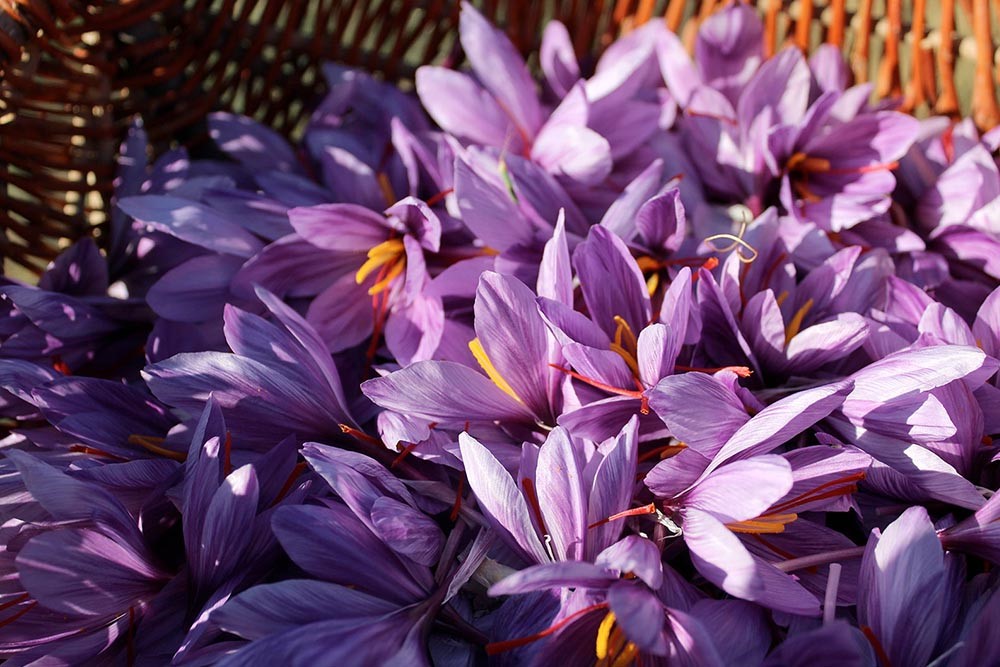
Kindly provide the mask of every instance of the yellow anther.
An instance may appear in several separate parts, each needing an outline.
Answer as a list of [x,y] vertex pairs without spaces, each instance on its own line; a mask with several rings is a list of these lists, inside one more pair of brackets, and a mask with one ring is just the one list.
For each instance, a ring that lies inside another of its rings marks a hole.
[[377,176],[377,181],[387,205],[390,206],[397,202],[397,199],[388,176],[385,172],[379,172]]
[[776,305],[780,307],[786,301],[789,296],[789,293],[786,289],[777,296],[776,301]]
[[480,366],[497,387],[519,402],[523,402],[506,380],[501,375],[495,367],[487,355],[478,337],[471,340],[468,345],[470,350]]
[[379,281],[368,290],[368,295],[373,296],[388,288],[394,279],[401,275],[405,267],[405,261],[396,260],[384,278]]
[[647,279],[646,284],[648,292],[651,297],[655,294],[657,289],[659,285],[660,280],[659,273],[654,273]]
[[644,273],[661,269],[663,266],[661,262],[649,256],[642,256],[635,259],[640,270]]
[[790,171],[798,171],[806,173],[815,173],[828,172],[832,169],[829,159],[814,157],[801,152],[797,152],[790,157],[786,164],[786,168]]
[[626,667],[635,664],[635,660],[638,656],[639,650],[636,644],[628,642],[623,649],[615,659],[611,667]]
[[616,617],[614,613],[609,611],[602,621],[597,631],[595,652],[598,660],[604,660],[608,655],[609,641],[612,629],[615,623]]
[[751,520],[730,523],[726,524],[727,528],[736,533],[765,534],[775,534],[784,532],[786,524],[793,522],[798,518],[798,514],[793,513],[783,514],[763,515]]
[[621,356],[628,366],[635,377],[639,377],[639,371],[637,359],[637,338],[630,326],[622,317],[615,315],[613,320],[616,324],[616,328],[613,341],[610,346],[611,350]]
[[785,332],[785,346],[787,347],[792,339],[799,333],[804,319],[814,304],[814,300],[810,298],[798,309],[786,327]]
[[403,256],[405,252],[402,239],[394,238],[385,241],[371,248],[367,254],[367,259],[359,269],[355,276],[356,284],[360,284],[370,275],[384,265]]

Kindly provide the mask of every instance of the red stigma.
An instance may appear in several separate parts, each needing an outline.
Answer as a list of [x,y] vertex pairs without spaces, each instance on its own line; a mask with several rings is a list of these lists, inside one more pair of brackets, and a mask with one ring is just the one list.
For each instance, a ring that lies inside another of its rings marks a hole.
[[535,634],[520,638],[487,644],[485,648],[487,654],[491,656],[527,645],[557,632],[582,616],[591,612],[608,608],[608,602],[602,602],[581,609],[555,623],[551,626]]
[[67,376],[71,376],[72,372],[70,368],[63,360],[60,355],[56,355],[52,357],[52,368],[56,371],[63,375]]
[[456,498],[449,517],[450,521],[455,522],[458,518],[462,505],[462,496],[464,492],[465,480],[464,474],[459,480],[456,492]]
[[450,194],[454,192],[454,188],[449,188],[439,192],[426,200],[426,204],[430,207],[433,206],[441,201]]
[[231,460],[232,441],[231,432],[227,431],[224,439],[223,456],[223,470],[224,476],[228,476],[232,472],[233,468]]
[[635,508],[630,509],[615,514],[589,525],[587,529],[592,529],[611,522],[617,520],[634,516],[639,516],[657,513],[655,503],[648,503],[650,504]]
[[294,467],[289,476],[276,496],[272,504],[272,507],[278,504],[292,489],[296,480],[307,468],[306,464],[303,462],[299,462]]
[[548,534],[544,521],[539,501],[535,489],[534,484],[532,479],[527,477],[522,480],[522,486],[524,490],[524,494],[534,514],[540,530],[543,534]]
[[412,452],[416,449],[419,443],[410,443],[403,448],[395,459],[391,463],[389,467],[392,469],[398,465]]

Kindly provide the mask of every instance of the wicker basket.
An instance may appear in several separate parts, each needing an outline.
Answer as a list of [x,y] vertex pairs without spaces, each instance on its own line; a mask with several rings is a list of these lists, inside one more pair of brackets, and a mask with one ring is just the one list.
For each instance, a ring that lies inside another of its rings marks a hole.
[[[208,111],[223,108],[246,113],[291,136],[323,91],[317,65],[328,59],[358,66],[405,83],[421,63],[458,60],[455,35],[460,6],[455,0],[0,0],[0,225],[5,230],[0,245],[8,272],[37,272],[69,241],[87,233],[100,236],[107,215],[119,140],[132,117],[141,115],[157,151],[177,141],[196,147],[205,135],[203,120]],[[984,129],[1000,122],[994,87],[991,9],[988,0],[800,0],[759,0],[758,7],[765,17],[765,47],[772,52],[788,40],[807,50],[826,40],[848,49],[856,80],[875,80],[878,96],[902,95],[904,108],[918,113],[971,114]],[[617,35],[649,20],[664,20],[691,44],[699,23],[723,2],[708,0],[476,0],[487,16],[504,27],[526,55],[536,49],[543,24],[553,17],[566,22],[585,67]]]

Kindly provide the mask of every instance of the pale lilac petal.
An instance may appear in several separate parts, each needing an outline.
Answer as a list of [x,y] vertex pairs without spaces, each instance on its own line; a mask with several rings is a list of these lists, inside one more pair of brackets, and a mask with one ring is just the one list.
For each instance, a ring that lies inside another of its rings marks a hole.
[[685,504],[711,514],[717,519],[726,523],[749,520],[761,515],[772,505],[786,495],[794,483],[789,463],[780,456],[766,455],[731,463],[716,469],[686,494]]
[[611,147],[603,136],[588,128],[563,124],[548,123],[543,128],[532,147],[532,159],[554,175],[580,185],[594,185],[602,182],[608,177],[612,169]]
[[616,615],[616,620],[630,641],[634,642],[641,650],[653,653],[666,653],[663,629],[665,618],[665,609],[657,597],[649,589],[627,582],[618,582],[609,588],[607,597],[610,610]]
[[658,590],[663,582],[663,568],[661,562],[662,555],[656,545],[649,540],[635,535],[630,535],[600,552],[594,561],[596,565],[607,569],[616,570],[623,575],[631,573],[647,584],[652,590]]
[[543,32],[539,55],[540,66],[545,76],[545,81],[554,93],[560,97],[565,96],[580,78],[579,64],[568,31],[563,23],[553,20],[548,23]]
[[465,432],[458,436],[467,477],[480,505],[513,539],[515,543],[536,562],[543,563],[549,559],[537,535],[527,506],[512,477],[494,456],[481,444]]
[[537,308],[534,294],[518,279],[487,271],[481,276],[475,304],[475,328],[482,347],[490,361],[521,401],[539,417],[547,419],[550,415],[547,378],[553,371],[548,367],[549,359],[548,333]]
[[713,467],[735,457],[744,458],[769,452],[812,425],[826,417],[842,404],[854,385],[849,381],[839,381],[830,384],[798,392],[765,408],[731,436],[729,440],[717,454]]
[[554,551],[564,560],[583,559],[585,540],[588,534],[587,524],[587,503],[582,475],[584,463],[581,448],[577,447],[563,428],[557,427],[549,435],[539,451],[535,475],[535,487],[545,526],[552,538]]
[[750,418],[746,408],[736,395],[723,384],[710,375],[692,372],[664,377],[649,393],[649,405],[667,426],[673,436],[695,450],[711,458]]
[[485,376],[461,364],[450,362],[423,361],[415,363],[402,370],[364,382],[361,387],[366,396],[381,407],[414,416],[443,422],[488,421],[508,419],[516,421],[533,420],[531,413],[524,405],[510,397]]
[[[542,124],[542,111],[532,78],[523,60],[505,34],[494,27],[469,3],[463,3],[459,26],[459,37],[464,51],[476,75],[514,122],[522,136],[533,137]],[[478,113],[478,106],[469,108]],[[448,98],[448,103],[453,105],[454,101]]]
[[573,258],[573,263],[580,277],[584,297],[592,319],[613,339],[617,325],[614,318],[621,317],[631,328],[633,332],[641,331],[650,321],[650,302],[644,279],[635,262],[624,243],[611,232],[600,226],[595,226],[591,230],[587,241],[578,246]]
[[756,562],[737,537],[718,520],[709,514],[696,509],[687,509],[684,516],[683,527],[684,539],[690,550],[692,562],[700,573],[711,582],[730,594],[741,599],[756,600],[764,591],[764,583],[758,578]]
[[561,561],[563,562],[547,563],[532,566],[514,573],[489,588],[490,596],[510,595],[554,588],[581,587],[603,589],[613,582],[617,581],[618,577],[591,563],[579,561]]

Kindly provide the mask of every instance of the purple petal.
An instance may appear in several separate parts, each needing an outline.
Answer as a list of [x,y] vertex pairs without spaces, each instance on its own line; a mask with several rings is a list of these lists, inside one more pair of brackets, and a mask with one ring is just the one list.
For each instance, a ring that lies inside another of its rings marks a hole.
[[467,477],[479,503],[486,513],[512,537],[516,545],[537,562],[547,562],[549,558],[537,536],[528,508],[512,477],[488,449],[465,432],[458,436]]
[[793,481],[790,464],[780,456],[767,455],[730,463],[718,468],[701,481],[686,495],[685,504],[711,514],[716,518],[726,523],[744,521],[764,514],[767,509],[787,494],[792,487]]
[[659,590],[663,582],[663,567],[661,561],[662,556],[656,545],[649,540],[635,535],[630,535],[600,552],[595,559],[595,564],[606,569],[616,570],[623,575],[631,573],[647,584],[652,590]]
[[127,214],[142,223],[149,225],[155,229],[215,252],[246,258],[253,256],[263,248],[263,243],[240,225],[233,222],[212,209],[193,201],[165,195],[145,195],[125,198],[119,202],[119,207]]
[[514,573],[492,585],[488,592],[490,596],[511,595],[555,588],[582,587],[586,588],[603,589],[613,582],[617,581],[617,577],[591,563],[579,561],[560,561],[562,562],[546,563],[532,566]]
[[600,226],[595,226],[591,230],[587,240],[579,246],[574,254],[573,263],[580,278],[585,301],[592,319],[613,339],[617,325],[614,319],[618,315],[630,326],[633,332],[640,332],[650,321],[650,302],[644,279],[635,262],[624,243],[616,235]]
[[195,553],[188,554],[193,576],[198,583],[210,588],[218,584],[235,569],[236,562],[250,541],[251,533],[248,529],[256,516],[259,493],[259,488],[255,471],[251,465],[246,465],[229,474],[218,488],[205,511],[202,521],[202,533]]
[[150,288],[146,298],[151,308],[162,317],[182,322],[200,322],[220,318],[224,306],[231,297],[230,286],[233,279],[244,263],[243,258],[224,255],[203,255],[189,260],[167,272]]
[[54,530],[32,538],[18,553],[16,561],[20,582],[28,593],[43,606],[51,610],[75,616],[118,615],[150,595],[161,586],[167,576],[123,540],[88,530]]
[[560,22],[553,20],[548,23],[543,31],[539,57],[540,65],[545,77],[546,83],[557,96],[562,97],[566,95],[573,86],[580,78],[579,64],[566,26]]
[[737,537],[718,520],[708,513],[695,509],[687,509],[684,516],[683,527],[684,539],[691,552],[691,559],[697,570],[711,582],[730,594],[742,599],[754,600],[764,592],[764,585],[756,573],[757,566],[753,558]]
[[432,567],[438,562],[444,542],[444,537],[439,527],[430,518],[407,505],[383,495],[375,500],[372,510],[371,519],[380,538],[396,552],[428,567]]
[[265,170],[293,171],[297,169],[298,163],[294,152],[285,139],[269,128],[247,117],[224,112],[215,112],[208,115],[207,121],[210,136],[222,150],[250,169]]
[[469,3],[463,3],[459,24],[459,37],[464,51],[477,77],[494,96],[499,104],[515,123],[520,134],[525,137],[534,137],[542,123],[542,112],[533,81],[523,60],[505,34],[494,27]]
[[295,563],[314,577],[336,583],[353,586],[387,600],[403,604],[415,601],[426,595],[426,591],[409,576],[396,556],[366,527],[357,520],[349,509],[341,505],[327,507],[307,506],[282,506],[273,514],[272,528],[281,545]]
[[610,610],[615,614],[616,620],[630,641],[634,642],[640,650],[655,653],[666,653],[663,629],[666,611],[658,598],[649,589],[627,582],[618,582],[609,588],[607,597]]
[[550,432],[538,455],[535,482],[538,500],[546,527],[552,537],[554,550],[566,560],[583,559],[585,539],[588,533],[587,505],[582,476],[584,464],[580,448],[574,445],[566,431],[559,427]]
[[736,395],[720,382],[709,375],[694,372],[664,377],[649,393],[650,406],[667,426],[673,436],[705,456],[712,457],[750,418],[746,408]]
[[327,620],[351,620],[380,617],[392,612],[397,608],[394,604],[347,587],[316,580],[288,580],[270,584],[258,585],[240,594],[212,613],[211,620],[224,630],[250,640],[256,640],[310,623]]

